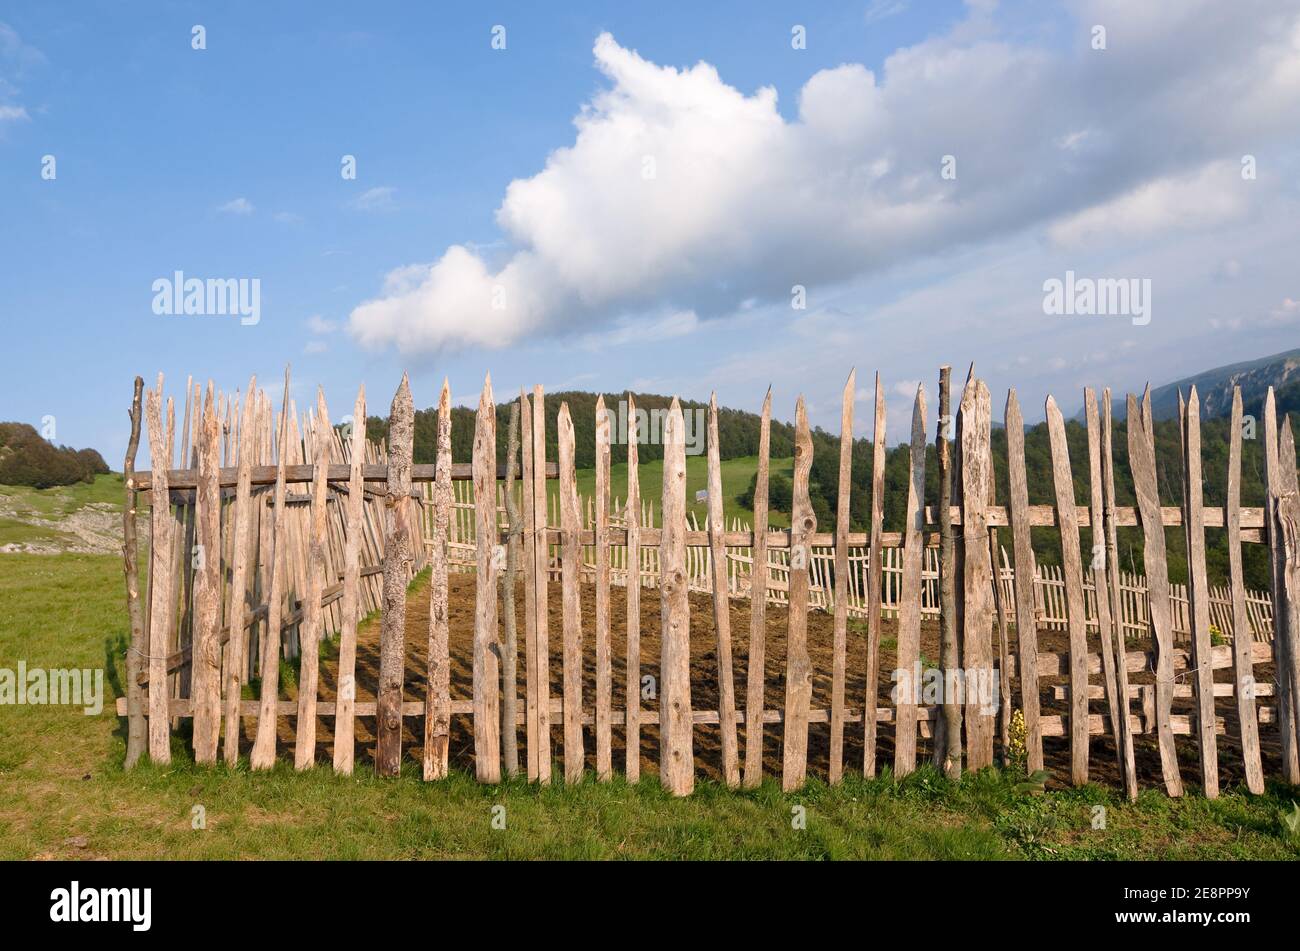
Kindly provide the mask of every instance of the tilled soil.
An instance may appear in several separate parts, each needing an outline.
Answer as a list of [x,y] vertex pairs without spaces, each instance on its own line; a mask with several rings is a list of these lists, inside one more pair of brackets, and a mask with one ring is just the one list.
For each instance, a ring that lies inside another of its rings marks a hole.
[[[453,574],[448,578],[452,700],[472,698],[472,651],[475,587],[473,574]],[[691,593],[691,699],[694,710],[718,709],[718,674],[712,600],[707,594]],[[408,599],[406,700],[424,700],[429,612],[427,585],[417,587]],[[811,611],[808,622],[809,651],[814,670],[812,707],[830,708],[834,618],[825,612]],[[786,608],[767,605],[764,707],[784,709]],[[1234,699],[1218,698],[1215,713],[1226,720],[1227,734],[1218,736],[1220,780],[1224,789],[1244,780]],[[613,653],[613,709],[622,710],[626,693],[626,592],[615,586],[611,598],[611,637]],[[744,709],[751,604],[746,598],[730,601],[733,675],[738,709]],[[641,590],[641,674],[657,675],[660,650],[660,603],[657,589]],[[379,623],[372,619],[358,635],[357,699],[374,700],[378,671]],[[590,713],[595,699],[594,585],[581,585],[583,641],[583,708]],[[846,705],[854,712],[863,706],[866,657],[865,624],[852,623],[848,638]],[[552,701],[562,697],[562,619],[559,583],[549,586],[550,685]],[[720,732],[715,723],[695,726],[694,745],[697,775],[721,777]],[[880,673],[875,698],[877,707],[889,707],[897,622],[887,618],[881,625]],[[1114,744],[1108,736],[1093,736],[1090,745],[1090,780],[1119,786]],[[1154,733],[1134,736],[1140,786],[1161,786],[1160,760]],[[450,754],[453,766],[473,769],[473,746],[470,716],[452,715]],[[828,768],[830,724],[824,722],[809,726],[809,775],[825,776]],[[1069,782],[1069,736],[1044,738],[1046,765],[1055,783]],[[646,775],[658,774],[659,736],[657,724],[641,725],[641,770]],[[781,774],[781,723],[764,726],[764,771],[771,776]],[[864,758],[861,722],[845,725],[844,760],[846,772],[860,770]],[[1184,782],[1199,784],[1199,760],[1193,736],[1177,736],[1177,748]],[[1260,725],[1265,774],[1276,774],[1281,767],[1277,729],[1270,724]],[[1040,677],[1040,702],[1043,714],[1066,714],[1067,701],[1054,699],[1054,687],[1066,683],[1065,677]],[[922,625],[921,652],[925,665],[936,665],[940,655],[938,622],[928,621]],[[373,762],[374,717],[361,717],[356,727],[358,761]],[[517,592],[519,710],[524,708],[524,634],[522,586]],[[403,740],[405,755],[419,761],[423,718],[406,717]],[[880,767],[893,765],[893,722],[882,722],[878,728],[877,762]],[[1039,652],[1067,653],[1066,632],[1039,630]],[[321,663],[321,700],[335,699],[336,661],[332,656]],[[614,769],[622,771],[626,747],[624,730],[615,716],[612,733]],[[329,761],[332,717],[320,718],[318,760]],[[557,763],[562,757],[562,724],[557,714],[552,717],[552,751]],[[585,726],[584,743],[588,768],[595,770],[595,737],[592,727]],[[294,722],[288,717],[281,722],[280,739],[286,755],[291,755]],[[931,740],[918,739],[918,764],[930,760]],[[1257,682],[1272,681],[1271,664],[1255,667]],[[1194,700],[1174,701],[1174,713],[1194,713]],[[1154,682],[1150,672],[1130,674],[1130,685]],[[517,732],[522,770],[526,738],[522,725]],[[1105,700],[1091,701],[1091,713],[1105,712]],[[1231,669],[1216,670],[1216,680],[1231,680]],[[657,709],[657,700],[642,700],[642,709]],[[745,727],[740,726],[739,743],[743,758]],[[1089,637],[1089,650],[1100,649],[1095,637]],[[1019,681],[1011,688],[1018,708]],[[1275,698],[1264,697],[1260,704],[1272,707]],[[1012,627],[1010,651],[1017,650]],[[1134,641],[1129,650],[1144,649]]]

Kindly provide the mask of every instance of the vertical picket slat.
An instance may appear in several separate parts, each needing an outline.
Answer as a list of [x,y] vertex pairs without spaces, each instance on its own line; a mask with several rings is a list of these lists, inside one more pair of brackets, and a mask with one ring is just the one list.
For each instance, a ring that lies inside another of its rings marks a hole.
[[195,762],[212,763],[216,762],[221,722],[221,657],[220,634],[222,581],[221,576],[219,449],[220,424],[216,414],[213,386],[210,381],[200,416],[196,408],[195,441],[198,464],[198,482],[195,494],[195,527],[197,547],[194,560],[193,649],[191,655],[191,690],[193,717],[192,727]]
[[1291,420],[1289,414],[1282,423],[1278,440],[1279,476],[1275,521],[1280,543],[1282,586],[1285,597],[1286,622],[1284,632],[1293,729],[1297,729],[1296,718],[1300,708],[1300,610],[1300,487],[1295,464],[1296,450]]
[[612,655],[610,625],[610,438],[610,422],[603,398],[599,396],[596,403],[595,456],[595,625],[596,694],[595,730],[596,736],[596,768],[598,781],[612,778]]
[[636,783],[640,777],[640,681],[641,659],[640,628],[641,566],[641,547],[640,534],[642,518],[638,465],[639,461],[638,443],[640,436],[634,399],[630,391],[627,395],[627,484],[626,517],[627,532],[626,621],[627,659],[626,678],[626,778],[629,783]]
[[1270,592],[1274,626],[1273,648],[1278,690],[1278,727],[1281,741],[1283,774],[1289,784],[1300,784],[1300,745],[1297,741],[1297,721],[1300,711],[1292,702],[1293,693],[1290,674],[1290,645],[1296,635],[1290,631],[1290,613],[1285,584],[1283,540],[1277,522],[1279,496],[1284,492],[1279,456],[1279,435],[1274,391],[1271,386],[1266,395],[1264,410],[1265,486],[1265,530],[1270,552]]
[[842,394],[840,450],[835,535],[833,648],[829,781],[833,784],[842,780],[843,756],[847,638],[847,617],[849,597],[849,565],[848,536],[850,515],[849,508],[852,455],[853,405],[856,393],[856,370],[851,370]]
[[1192,657],[1197,715],[1194,731],[1197,737],[1204,793],[1209,799],[1217,798],[1219,791],[1211,651],[1209,596],[1205,549],[1199,398],[1195,386],[1191,386],[1184,419],[1182,472],[1184,497],[1183,516],[1189,566],[1188,609],[1191,631]]
[[518,701],[517,673],[518,665],[516,586],[519,570],[520,537],[522,533],[521,517],[515,495],[515,475],[519,451],[520,405],[512,403],[507,431],[506,478],[501,493],[507,521],[505,571],[501,578],[502,641],[501,648],[501,721],[502,755],[506,777],[515,777],[519,772],[517,711]]
[[689,795],[694,787],[692,719],[689,656],[689,622],[688,579],[685,568],[686,501],[685,496],[686,467],[683,417],[679,401],[674,398],[662,428],[663,458],[662,524],[659,554],[660,568],[661,634],[660,691],[661,783],[675,796]]
[[273,512],[266,559],[268,567],[267,618],[265,628],[265,642],[261,655],[261,677],[258,719],[254,743],[250,756],[250,767],[255,770],[272,768],[275,759],[278,705],[282,599],[285,553],[283,549],[287,546],[285,490],[285,467],[288,463],[287,439],[290,410],[289,392],[290,384],[289,371],[286,367],[277,445],[277,473],[272,504]]
[[918,385],[913,409],[911,439],[909,451],[909,482],[904,527],[902,576],[898,622],[897,651],[897,702],[895,706],[895,774],[901,778],[915,770],[916,752],[918,686],[916,670],[920,662],[921,589],[923,568],[926,429],[926,400],[924,386]]
[[252,457],[255,452],[255,424],[257,400],[256,380],[253,376],[244,398],[237,442],[237,481],[232,518],[233,531],[231,580],[226,624],[228,632],[224,671],[224,707],[225,737],[223,749],[224,762],[233,767],[238,762],[241,727],[240,707],[241,691],[247,659],[245,618],[245,604],[250,578],[250,531],[252,522],[251,475]]
[[729,787],[737,787],[740,782],[730,619],[730,605],[726,549],[723,537],[725,529],[720,462],[717,401],[715,392],[709,400],[707,461],[708,469],[708,525],[711,560],[711,584],[717,648],[719,703],[719,724],[721,739],[723,778]]
[[521,488],[523,535],[522,539],[525,600],[525,705],[526,776],[529,782],[537,781],[539,772],[538,758],[539,746],[537,636],[536,541],[536,532],[534,507],[532,409],[530,401],[521,386],[519,400],[522,429],[521,448],[522,471]]
[[489,375],[485,380],[477,411],[472,465],[474,486],[476,554],[476,599],[472,664],[473,686],[473,732],[476,775],[480,782],[496,783],[501,777],[498,641],[497,571],[500,561],[504,560],[498,553],[498,524],[496,508],[496,432],[493,396]]
[[1107,388],[1103,391],[1101,450],[1105,558],[1112,619],[1114,625],[1112,635],[1113,651],[1116,659],[1115,670],[1116,695],[1121,717],[1117,729],[1123,757],[1123,777],[1127,798],[1135,801],[1138,791],[1131,721],[1129,717],[1130,694],[1126,658],[1126,638],[1120,615],[1121,595],[1122,591],[1118,561],[1113,455],[1111,390]]
[[562,534],[561,551],[562,614],[563,624],[563,677],[564,777],[567,784],[581,780],[585,757],[582,717],[582,622],[579,596],[580,532],[578,501],[576,486],[574,431],[567,403],[562,403],[557,418],[561,521]]
[[1008,394],[1005,412],[1005,428],[1007,439],[1009,498],[1009,519],[1012,532],[1018,654],[1018,671],[1021,683],[1021,704],[1026,731],[1027,769],[1032,773],[1043,769],[1043,749],[1038,676],[1037,622],[1034,592],[1034,579],[1037,573],[1029,523],[1023,418],[1015,390],[1011,389]]
[[306,556],[307,583],[304,591],[300,632],[300,667],[295,749],[295,768],[300,770],[315,765],[316,713],[319,684],[319,646],[323,631],[323,612],[321,597],[324,586],[329,452],[331,429],[323,391],[319,387],[313,424],[313,477],[310,508],[310,524]]
[[406,593],[410,556],[409,512],[413,439],[413,404],[408,378],[405,372],[390,408],[383,557],[383,581],[379,681],[377,695],[377,723],[376,770],[382,776],[396,777],[400,770],[405,652]]
[[878,371],[875,376],[872,485],[867,584],[867,643],[863,714],[863,732],[864,742],[863,775],[871,778],[876,775],[877,717],[880,630],[882,617],[882,581],[884,557],[883,540],[883,516],[886,456],[886,406],[881,378]]
[[[962,668],[960,640],[957,629],[956,586],[956,547],[952,529],[953,458],[950,437],[951,421],[951,366],[942,365],[939,372],[937,419],[935,437],[938,484],[938,513],[939,541],[938,562],[936,567],[940,624],[939,650],[940,668],[944,673]],[[959,780],[962,770],[962,698],[945,688],[942,698],[941,716],[935,722],[934,761],[948,779]],[[1004,615],[1000,611],[998,620],[1005,621]],[[1005,640],[1005,623],[1001,629]]]
[[994,720],[979,689],[971,689],[971,676],[986,678],[982,683],[992,685],[992,637],[994,610],[992,598],[993,568],[988,539],[987,508],[992,482],[991,443],[991,398],[985,382],[971,377],[964,388],[960,408],[959,447],[957,473],[962,511],[961,577],[963,588],[961,618],[963,663],[967,673],[964,716],[967,736],[967,760],[970,769],[976,770],[993,765]]
[[1077,786],[1088,782],[1088,755],[1089,751],[1087,647],[1082,568],[1076,502],[1063,417],[1053,397],[1048,396],[1045,407],[1051,454],[1058,526],[1060,531],[1062,554],[1062,572],[1065,589],[1069,643],[1069,676],[1071,780]]
[[354,755],[356,682],[355,678],[357,626],[362,615],[360,600],[360,557],[365,503],[363,470],[366,448],[366,411],[365,388],[361,386],[355,401],[350,434],[349,478],[345,508],[345,536],[344,569],[338,666],[337,702],[334,729],[333,767],[341,775],[350,775],[353,769]]
[[546,785],[551,782],[552,764],[550,725],[550,664],[548,622],[548,583],[549,561],[548,500],[546,486],[546,456],[544,391],[541,385],[535,385],[532,399],[533,477],[535,540],[535,577],[536,645],[538,748],[537,762],[539,783]]
[[1128,729],[1128,708],[1118,685],[1117,656],[1120,663],[1124,663],[1125,652],[1116,653],[1113,623],[1117,620],[1112,616],[1113,593],[1110,589],[1106,553],[1101,451],[1101,430],[1095,390],[1085,387],[1085,415],[1088,441],[1091,554],[1090,567],[1094,588],[1105,692],[1120,778],[1128,786],[1125,736]]
[[150,446],[151,466],[150,499],[151,510],[149,635],[148,640],[148,748],[150,760],[158,764],[170,763],[169,695],[166,659],[168,651],[168,632],[172,606],[171,554],[173,529],[167,473],[170,461],[162,426],[162,377],[160,373],[156,389],[147,390],[145,414]]
[[802,787],[806,776],[809,713],[812,690],[812,669],[807,647],[807,619],[809,604],[809,575],[812,550],[811,537],[816,531],[816,518],[809,496],[809,481],[813,457],[813,449],[804,399],[800,395],[796,405],[796,412],[790,540],[789,601],[788,614],[782,787],[786,792]]
[[1227,536],[1231,597],[1233,641],[1234,691],[1237,703],[1239,734],[1247,785],[1251,793],[1260,794],[1265,790],[1261,759],[1249,619],[1246,610],[1240,530],[1240,503],[1243,408],[1240,387],[1234,387],[1229,430],[1229,450],[1225,520]]
[[764,696],[765,692],[766,592],[768,581],[768,499],[771,403],[771,390],[769,386],[763,402],[759,438],[758,461],[753,498],[754,522],[754,542],[751,553],[752,563],[750,581],[750,626],[747,665],[746,710],[745,716],[746,746],[743,784],[750,789],[760,784],[762,776]]
[[1149,595],[1148,614],[1156,645],[1156,725],[1164,782],[1170,796],[1182,796],[1183,788],[1178,766],[1171,721],[1173,682],[1173,636],[1166,547],[1158,493],[1154,451],[1154,434],[1150,415],[1148,390],[1144,397],[1144,409],[1140,411],[1135,397],[1130,394],[1127,400],[1127,430],[1130,466],[1144,537],[1144,557]]

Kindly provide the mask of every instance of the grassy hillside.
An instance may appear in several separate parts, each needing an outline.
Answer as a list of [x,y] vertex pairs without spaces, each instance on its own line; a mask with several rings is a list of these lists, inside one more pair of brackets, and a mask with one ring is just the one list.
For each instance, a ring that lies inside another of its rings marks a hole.
[[[741,497],[749,486],[757,470],[758,460],[756,456],[745,456],[722,461],[720,465],[725,516],[729,523],[734,516],[753,526],[753,510]],[[687,456],[687,474],[686,485],[688,512],[694,513],[702,529],[707,523],[707,502],[695,502],[696,491],[707,490],[707,458],[703,455]],[[660,518],[662,491],[662,459],[654,459],[647,462],[639,462],[638,471],[643,500],[653,501],[656,521]],[[627,493],[627,463],[611,464],[611,496],[625,501]],[[580,495],[595,498],[595,469],[577,469],[577,484]],[[771,460],[770,471],[774,477],[792,478],[793,458]],[[770,524],[774,527],[789,527],[789,512],[771,511]],[[547,484],[552,498],[558,498],[558,481],[552,480]]]
[[93,481],[42,489],[0,484],[0,546],[11,545],[27,546],[43,552],[70,551],[107,553],[120,548],[120,515],[124,497],[124,486],[121,473],[96,475]]

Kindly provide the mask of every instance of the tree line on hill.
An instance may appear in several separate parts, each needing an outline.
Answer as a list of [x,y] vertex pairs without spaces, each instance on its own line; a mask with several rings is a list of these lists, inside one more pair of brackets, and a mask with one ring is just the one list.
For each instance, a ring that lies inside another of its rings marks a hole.
[[[567,391],[548,394],[545,400],[547,458],[557,459],[557,415],[561,403],[568,403],[575,433],[575,467],[590,468],[595,465],[595,392]],[[816,427],[812,433],[814,451],[809,492],[820,530],[833,531],[839,480],[839,435]],[[1229,418],[1202,419],[1203,490],[1206,507],[1223,506],[1226,496]],[[1181,505],[1181,440],[1176,419],[1155,423],[1157,475],[1162,505]],[[1025,453],[1030,505],[1055,503],[1050,446],[1045,422],[1025,429]],[[1263,399],[1256,399],[1243,408],[1256,423],[1243,442],[1241,505],[1249,507],[1263,506]],[[895,444],[886,451],[884,521],[887,532],[903,529],[910,466],[907,443],[890,434]],[[757,414],[719,407],[719,457],[724,460],[757,455],[761,420]],[[858,437],[853,445],[849,520],[854,531],[867,531],[871,515],[872,440]],[[1128,459],[1124,395],[1114,395],[1113,451],[1117,505],[1136,505]],[[1086,427],[1076,420],[1068,420],[1066,430],[1077,504],[1088,505],[1090,497]],[[436,455],[437,408],[429,408],[415,412],[414,462],[432,463]],[[471,460],[476,410],[452,407],[452,456],[457,463]],[[1122,570],[1144,574],[1141,530],[1121,527],[1118,532],[1118,552]],[[1207,564],[1212,584],[1225,583],[1228,569],[1225,530],[1206,530]],[[1262,544],[1243,545],[1244,572],[1248,588],[1268,589],[1268,555]],[[997,505],[1008,499],[1006,430],[996,426],[991,434]],[[1185,583],[1187,576],[1186,544],[1180,527],[1166,531],[1170,579]],[[1034,528],[1033,544],[1040,563],[1060,565],[1060,533],[1053,527]],[[938,470],[934,439],[935,406],[931,405],[927,429],[926,504],[937,504]],[[794,428],[790,423],[771,421],[771,458],[778,459],[793,456]],[[770,506],[788,514],[793,488],[787,475],[773,470],[769,482]],[[620,405],[626,393],[604,394],[606,408],[614,414],[612,463],[626,462],[626,445],[619,442]],[[1300,381],[1276,392],[1279,422],[1287,412],[1300,418]],[[496,405],[498,463],[504,463],[510,402]],[[672,398],[653,394],[633,394],[637,407],[650,413],[667,411]],[[371,416],[366,423],[369,437],[378,440],[387,439],[387,417]],[[640,443],[639,458],[643,461],[663,458],[661,442]],[[682,408],[702,425],[708,414],[706,403],[682,401]],[[738,501],[751,509],[754,480]],[[1091,551],[1091,531],[1081,529],[1083,551]],[[858,427],[870,426],[870,415],[859,412]],[[1009,533],[1003,528],[998,541],[1010,549]]]
[[95,449],[76,450],[66,446],[57,446],[46,440],[29,424],[18,422],[0,422],[0,484],[45,488],[93,481],[96,474],[105,474],[111,471],[101,456]]

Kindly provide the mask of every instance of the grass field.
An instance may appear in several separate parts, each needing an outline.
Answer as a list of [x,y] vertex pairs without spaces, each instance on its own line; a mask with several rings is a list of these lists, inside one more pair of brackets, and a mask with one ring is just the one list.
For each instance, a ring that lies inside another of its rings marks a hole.
[[[110,554],[2,554],[0,560],[0,668],[103,668],[104,710],[92,717],[72,707],[0,705],[0,858],[489,858],[816,859],[832,858],[979,859],[1294,859],[1300,857],[1300,840],[1281,821],[1300,792],[1276,784],[1258,798],[1233,788],[1211,803],[1192,791],[1179,801],[1147,788],[1134,805],[1097,786],[1033,795],[1017,787],[1020,779],[991,770],[952,784],[927,767],[902,782],[850,776],[836,788],[814,779],[803,792],[785,796],[771,778],[756,790],[733,792],[705,779],[686,800],[666,796],[652,771],[636,786],[622,781],[539,788],[519,781],[487,788],[462,771],[436,785],[423,784],[409,759],[399,781],[379,780],[367,765],[350,778],[336,778],[327,767],[296,773],[284,761],[269,773],[194,765],[183,735],[173,738],[173,765],[122,771],[126,725],[113,714],[113,700],[122,690],[128,634],[120,561]],[[36,495],[32,504],[47,511],[112,497],[112,476],[104,484]],[[1093,806],[1106,808],[1106,829],[1093,829]],[[495,806],[505,806],[505,830],[492,827]]]

